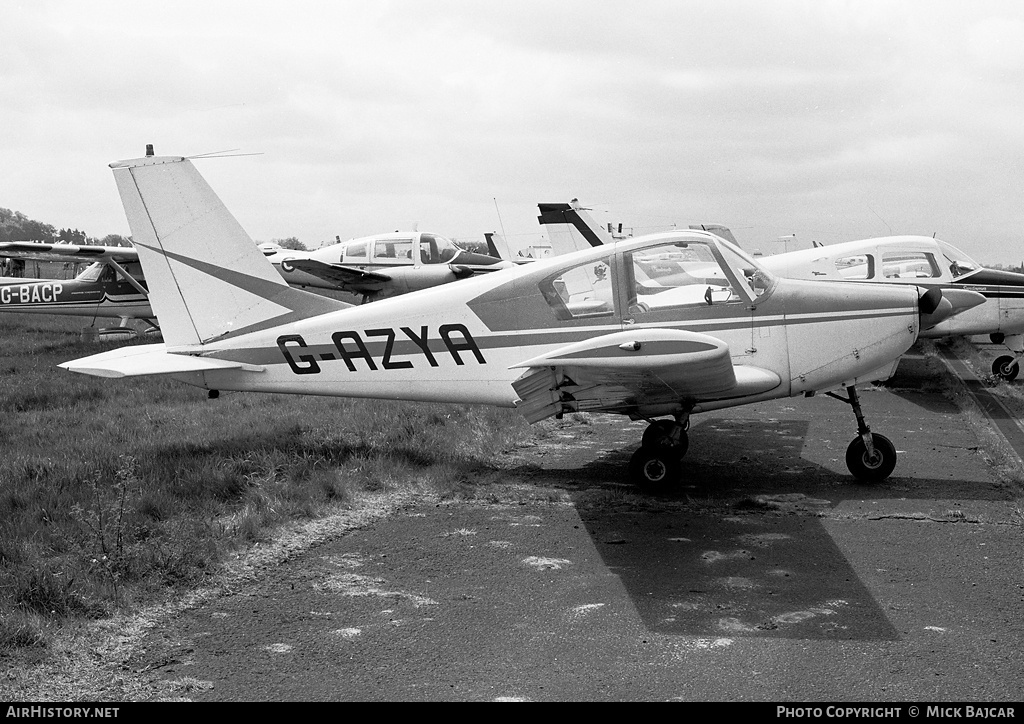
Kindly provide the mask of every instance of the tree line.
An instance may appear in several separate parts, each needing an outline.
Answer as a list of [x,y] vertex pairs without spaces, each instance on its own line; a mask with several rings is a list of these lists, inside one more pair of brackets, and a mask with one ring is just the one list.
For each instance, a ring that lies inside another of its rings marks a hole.
[[79,229],[57,229],[52,225],[31,219],[20,212],[0,207],[0,242],[21,241],[57,242],[84,245],[131,246],[129,239],[117,234],[110,234],[101,238],[91,237]]

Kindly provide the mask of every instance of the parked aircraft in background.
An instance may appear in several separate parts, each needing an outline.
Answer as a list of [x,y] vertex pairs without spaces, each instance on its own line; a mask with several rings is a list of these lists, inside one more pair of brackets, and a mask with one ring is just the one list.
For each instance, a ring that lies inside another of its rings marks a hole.
[[801,278],[842,279],[893,284],[911,284],[925,288],[940,288],[945,298],[951,299],[966,292],[981,293],[985,302],[952,317],[921,333],[921,337],[932,338],[959,335],[989,335],[994,343],[1003,344],[1014,354],[1000,356],[993,362],[992,373],[1008,381],[1016,379],[1024,352],[1024,274],[984,268],[955,246],[930,237],[909,235],[876,238],[841,243],[766,257],[761,260],[764,265],[779,275]]
[[[362,296],[364,301],[384,298],[467,277],[488,270],[513,266],[508,261],[459,249],[445,237],[417,232],[376,235],[310,252],[289,250],[266,243],[259,247],[285,279],[295,286],[354,293]],[[136,331],[129,325],[132,319],[145,319],[150,325],[147,334],[159,331],[149,304],[145,281],[135,248],[25,242],[2,242],[0,246],[0,258],[92,264],[73,280],[0,277],[0,311],[41,313],[121,319],[120,326],[96,330],[93,326],[85,328],[83,336],[131,335]],[[333,264],[332,259],[343,259],[350,264]]]
[[[860,481],[884,480],[896,465],[895,445],[866,426],[855,386],[859,381],[887,378],[926,320],[939,311],[941,292],[908,286],[815,282],[778,278],[727,241],[704,231],[681,231],[640,237],[543,260],[397,298],[354,307],[288,287],[189,161],[183,157],[148,157],[111,164],[166,342],[123,348],[61,364],[70,371],[106,377],[165,375],[212,391],[241,390],[517,407],[530,423],[569,412],[606,411],[651,422],[630,465],[638,482],[655,485],[677,481],[686,449],[690,414],[765,400],[825,391],[853,406],[859,430],[846,454],[847,466]],[[646,310],[639,304],[638,271],[654,258],[676,264],[674,284],[723,290],[712,300]],[[714,278],[687,277],[687,271],[715,267],[720,271]],[[830,392],[843,387],[846,398]]]
[[365,303],[509,267],[512,263],[492,256],[465,251],[443,236],[419,232],[396,232],[355,239],[308,252],[283,249],[265,249],[268,259],[290,285],[297,287],[343,291],[360,295]]
[[532,262],[539,258],[562,255],[587,249],[627,238],[621,231],[621,224],[618,231],[613,230],[610,224],[607,231],[601,226],[587,213],[590,209],[581,206],[576,198],[568,203],[538,203],[540,214],[537,219],[547,232],[548,243],[543,257],[514,254],[506,240],[495,232],[486,233],[485,238],[491,255],[520,264]]
[[[150,325],[146,333],[158,332],[156,320],[150,305],[144,276],[134,248],[27,242],[1,242],[0,258],[70,263],[89,262],[89,266],[72,279],[38,279],[18,277],[0,277],[0,312],[39,313],[89,317],[93,322],[83,330],[83,337],[134,335],[137,331],[129,325],[133,319],[142,319]],[[120,319],[120,326],[95,329],[96,318]]]
[[[896,284],[909,284],[929,289],[941,289],[945,300],[953,307],[954,314],[920,333],[923,339],[965,335],[989,335],[994,343],[1004,344],[1013,355],[1001,355],[992,363],[992,373],[1008,381],[1016,379],[1024,352],[1024,274],[984,268],[952,244],[929,237],[905,235],[867,239],[824,246],[816,243],[813,248],[760,257],[762,265],[781,276],[804,279],[824,279]],[[576,225],[579,234],[596,233],[595,226],[582,216],[571,216],[559,223]],[[719,225],[708,225],[702,227],[724,238],[734,239],[727,228]]]
[[[556,254],[614,242],[632,237],[623,231],[622,224],[602,226],[588,213],[590,209],[583,207],[575,197],[568,203],[542,203],[538,204],[541,213],[538,218],[539,223],[546,228],[550,238],[560,240]],[[689,225],[688,229],[709,231],[726,240],[736,246],[740,246],[729,228],[720,224]]]

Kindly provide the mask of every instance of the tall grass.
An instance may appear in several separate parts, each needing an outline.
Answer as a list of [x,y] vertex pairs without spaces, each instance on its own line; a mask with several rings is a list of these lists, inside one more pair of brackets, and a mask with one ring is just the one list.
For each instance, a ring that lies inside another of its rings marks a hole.
[[79,342],[80,320],[49,316],[0,315],[0,525],[0,649],[40,645],[45,627],[69,618],[102,617],[157,595],[195,584],[214,571],[229,551],[267,537],[283,522],[314,517],[356,502],[361,491],[385,491],[411,488],[448,489],[478,477],[497,450],[508,450],[534,433],[512,410],[281,395],[234,393],[209,401],[204,390],[161,379],[102,380],[64,372],[56,364],[124,344]]

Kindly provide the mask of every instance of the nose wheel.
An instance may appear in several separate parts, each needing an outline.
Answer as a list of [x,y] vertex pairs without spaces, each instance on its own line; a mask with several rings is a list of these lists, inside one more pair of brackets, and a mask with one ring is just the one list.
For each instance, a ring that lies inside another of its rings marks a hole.
[[997,333],[990,336],[994,344],[1003,344],[1011,354],[998,356],[992,363],[992,375],[1008,382],[1015,380],[1019,374],[1021,361],[1024,357],[1024,335],[1017,334],[1007,335]]
[[897,460],[897,454],[894,444],[887,438],[879,434],[872,433],[865,421],[861,408],[857,391],[853,385],[847,388],[848,397],[843,397],[831,392],[825,393],[829,396],[851,405],[858,423],[858,435],[849,445],[846,454],[846,463],[849,470],[860,483],[876,483],[885,480],[894,470]]
[[682,470],[681,462],[688,448],[688,415],[682,415],[674,420],[653,420],[643,434],[640,448],[633,455],[630,462],[630,476],[638,486],[651,490],[658,490],[668,488],[679,482]]
[[992,374],[1008,382],[1014,380],[1018,376],[1019,370],[1018,357],[1007,355],[997,357],[992,364]]
[[892,472],[895,466],[897,457],[895,447],[888,438],[878,434],[869,433],[871,440],[871,450],[869,451],[867,443],[861,435],[855,438],[848,447],[846,454],[846,462],[849,470],[858,480],[867,483],[879,482],[887,478]]

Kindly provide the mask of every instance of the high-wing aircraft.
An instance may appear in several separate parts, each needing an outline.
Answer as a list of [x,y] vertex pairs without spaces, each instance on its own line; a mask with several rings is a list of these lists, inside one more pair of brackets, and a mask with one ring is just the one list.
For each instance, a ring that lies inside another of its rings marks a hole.
[[83,335],[118,336],[135,334],[136,330],[130,326],[131,320],[141,319],[149,323],[146,334],[158,331],[154,314],[150,306],[144,275],[135,250],[125,247],[23,242],[1,242],[0,257],[15,259],[66,262],[91,261],[90,265],[73,279],[35,279],[16,277],[0,277],[0,312],[38,313],[80,316],[92,318],[112,318],[120,320],[120,326],[98,329],[91,325],[83,331]]
[[[289,283],[299,287],[346,291],[361,295],[364,301],[384,298],[510,266],[508,261],[463,250],[444,237],[420,232],[375,235],[334,245],[312,252],[288,250],[275,245],[260,245],[262,252]],[[149,304],[145,281],[135,248],[26,242],[0,242],[0,258],[68,262],[92,262],[90,266],[73,280],[29,279],[18,277],[0,277],[0,312],[9,311],[69,315],[121,319],[120,326],[96,330],[92,325],[83,331],[103,336],[135,334],[129,320],[142,319],[150,323],[147,334],[159,331]],[[342,258],[347,264],[331,263]]]
[[396,232],[350,240],[308,252],[289,250],[269,250],[268,259],[290,285],[301,288],[314,288],[344,291],[361,295],[364,302],[378,300],[508,267],[512,264],[499,258],[460,249],[450,240],[440,235],[418,232]]
[[[111,164],[162,329],[165,343],[121,348],[61,364],[67,370],[104,377],[165,375],[212,391],[240,390],[517,407],[530,423],[571,412],[609,412],[651,422],[629,466],[638,483],[657,486],[679,480],[691,414],[771,399],[824,392],[852,406],[859,429],[846,454],[848,468],[859,481],[886,479],[896,464],[896,446],[866,425],[855,384],[888,377],[921,328],[944,314],[939,290],[924,292],[913,286],[804,281],[777,277],[726,240],[704,231],[680,231],[633,238],[366,305],[350,306],[287,286],[187,158],[150,156]],[[671,282],[658,291],[644,270],[655,264],[674,267]],[[686,286],[697,291],[672,305],[652,305],[645,301]],[[716,268],[714,277],[688,274]]]

